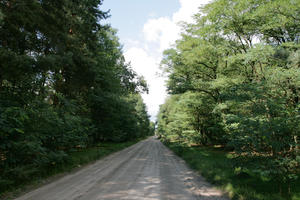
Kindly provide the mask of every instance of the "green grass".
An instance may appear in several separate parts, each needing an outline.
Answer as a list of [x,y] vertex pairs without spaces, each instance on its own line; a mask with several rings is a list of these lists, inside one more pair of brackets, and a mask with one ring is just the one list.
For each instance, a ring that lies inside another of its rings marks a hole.
[[132,145],[142,140],[143,139],[136,139],[136,140],[120,143],[111,143],[113,142],[100,143],[94,147],[83,149],[79,149],[69,153],[68,161],[63,164],[57,165],[55,164],[50,168],[38,172],[38,176],[31,177],[27,182],[15,186],[10,188],[6,191],[0,194],[0,200],[4,199],[7,200],[12,199],[21,193],[28,191],[50,181],[54,180],[59,177],[64,175],[66,173],[71,172],[74,170],[79,169],[83,166],[93,162],[102,158],[112,153],[119,151]]
[[274,181],[266,180],[264,178],[256,176],[252,173],[239,172],[234,166],[232,156],[227,152],[221,149],[202,147],[190,147],[180,143],[173,142],[165,144],[173,151],[187,162],[189,166],[197,171],[210,182],[216,185],[223,190],[227,192],[229,197],[234,200],[300,200],[300,180],[291,183],[291,194],[280,194],[279,185],[280,183]]

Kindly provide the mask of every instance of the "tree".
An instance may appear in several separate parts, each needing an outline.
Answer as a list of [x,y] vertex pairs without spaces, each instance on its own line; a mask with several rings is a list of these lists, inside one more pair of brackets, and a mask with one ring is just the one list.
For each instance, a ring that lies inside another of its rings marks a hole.
[[[249,158],[260,157],[261,165],[255,166],[257,174],[288,183],[297,176],[299,164],[299,133],[298,129],[299,95],[299,20],[299,2],[277,0],[273,1],[261,0],[250,1],[246,0],[215,0],[200,9],[201,13],[195,15],[196,24],[185,24],[181,39],[177,41],[175,48],[165,51],[162,63],[165,72],[168,76],[168,90],[171,96],[161,108],[158,120],[158,131],[167,137],[174,133],[173,139],[186,135],[201,138],[201,144],[218,144],[222,143],[235,150],[239,158]],[[238,163],[246,170],[251,166],[241,159]],[[176,102],[169,100],[177,98]]]
[[68,153],[79,147],[84,148],[105,140],[118,141],[124,141],[147,135],[149,130],[149,120],[146,112],[146,108],[138,93],[147,91],[147,85],[143,78],[138,76],[125,61],[116,33],[109,25],[102,25],[100,21],[108,17],[108,12],[99,10],[102,0],[70,1],[71,0],[15,1],[4,0],[0,2],[0,163],[0,192],[13,186],[22,184],[35,176],[40,176],[47,170],[53,166],[69,162]]

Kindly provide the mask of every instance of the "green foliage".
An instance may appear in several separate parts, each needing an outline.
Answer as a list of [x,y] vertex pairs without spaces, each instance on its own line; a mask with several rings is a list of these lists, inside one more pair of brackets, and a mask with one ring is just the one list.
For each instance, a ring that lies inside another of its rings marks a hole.
[[[262,161],[266,158],[261,159],[258,157],[251,157],[243,156],[244,163],[248,163],[248,168],[235,167],[236,161],[235,159],[236,155],[221,148],[203,147],[191,147],[181,143],[172,141],[172,142],[167,144],[167,146],[186,161],[192,168],[196,170],[209,181],[226,191],[230,198],[234,200],[244,199],[245,200],[281,200],[285,199],[298,200],[300,197],[300,190],[299,188],[300,180],[292,179],[289,184],[283,183],[277,180],[270,180],[266,174],[260,174],[256,173],[258,166],[266,164]],[[290,186],[291,193],[287,195]]]
[[207,95],[199,93],[187,92],[181,95],[174,95],[169,98],[163,106],[162,104],[158,118],[159,123],[158,126],[158,132],[163,134],[166,140],[178,139],[189,143],[201,144],[224,143],[223,133],[222,127],[220,127],[216,124],[220,123],[220,117],[212,113],[213,107],[213,101]]
[[146,108],[139,93],[147,91],[147,84],[143,78],[138,76],[125,61],[116,33],[109,25],[101,25],[100,21],[108,17],[108,13],[98,9],[102,1],[98,0],[76,1],[65,0],[21,1],[5,1],[0,1],[0,147],[0,192],[28,181],[33,176],[47,170],[57,165],[62,165],[68,162],[70,152],[77,148],[86,148],[100,142],[107,141],[124,141],[133,140],[150,134],[150,123]]
[[298,1],[289,1],[277,0],[273,1],[257,0],[253,1],[245,0],[215,0],[203,7],[200,13],[195,16],[196,24],[186,24],[181,39],[177,41],[175,48],[165,51],[162,66],[166,74],[169,78],[167,84],[168,90],[171,95],[167,101],[161,107],[158,119],[158,132],[165,140],[176,140],[205,145],[221,145],[236,152],[236,167],[249,168],[250,163],[243,160],[243,156],[258,156],[262,158],[262,164],[257,166],[253,172],[288,185],[292,181],[298,177],[300,163],[298,159],[300,151],[299,146],[299,95],[300,90],[299,51],[299,11],[300,6]]
[[[96,144],[92,147],[82,148],[79,147],[75,149],[68,153],[68,157],[62,162],[52,161],[50,165],[41,166],[40,168],[34,168],[31,166],[22,166],[8,170],[10,179],[0,179],[0,185],[7,187],[11,187],[14,183],[13,178],[18,177],[18,180],[22,180],[29,184],[29,188],[33,186],[36,187],[36,185],[44,184],[46,178],[50,177],[56,174],[67,173],[73,170],[104,157],[114,152],[119,151],[136,143],[144,138],[139,138],[129,141],[120,143],[104,142]],[[7,199],[13,199],[22,189],[28,186],[20,183],[17,188],[20,188],[20,191],[14,191],[0,194],[0,198]],[[51,155],[54,157],[59,157],[59,155],[55,153]]]

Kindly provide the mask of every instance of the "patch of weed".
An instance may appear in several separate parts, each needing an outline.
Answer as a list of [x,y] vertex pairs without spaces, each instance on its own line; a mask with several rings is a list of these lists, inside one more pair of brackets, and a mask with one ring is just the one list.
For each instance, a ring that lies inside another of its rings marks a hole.
[[119,143],[107,142],[98,144],[93,147],[78,149],[74,149],[73,151],[68,153],[68,158],[66,162],[58,164],[54,163],[50,168],[37,168],[31,169],[35,171],[33,175],[27,179],[28,181],[15,186],[4,192],[0,196],[0,200],[9,200],[15,197],[19,194],[37,187],[44,183],[49,182],[49,180],[46,180],[56,175],[67,173],[79,168],[92,162],[100,159],[112,153],[119,151],[132,145],[140,141],[145,138],[142,138],[131,141]]
[[[300,179],[291,183],[291,194],[280,194],[279,187],[280,183],[257,176],[250,171],[244,171],[240,168],[236,167],[233,157],[230,153],[222,149],[218,149],[211,147],[191,147],[187,145],[176,142],[171,142],[166,144],[167,146],[186,161],[189,166],[197,171],[210,182],[228,193],[229,197],[234,200],[300,200]],[[254,160],[252,164],[259,164],[259,162]]]

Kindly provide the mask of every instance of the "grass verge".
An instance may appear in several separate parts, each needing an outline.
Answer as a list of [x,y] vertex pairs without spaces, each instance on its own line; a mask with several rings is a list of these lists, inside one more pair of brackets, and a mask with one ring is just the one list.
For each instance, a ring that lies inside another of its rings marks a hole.
[[96,146],[84,149],[78,149],[68,153],[68,161],[63,164],[54,165],[46,170],[41,171],[38,176],[31,177],[30,181],[24,183],[15,187],[11,188],[0,195],[0,200],[10,200],[20,195],[21,194],[34,189],[44,184],[46,184],[59,178],[69,173],[80,169],[84,166],[102,158],[108,155],[126,148],[146,138],[142,138],[131,141],[119,143],[115,143],[111,142],[100,143]]
[[233,200],[300,200],[300,181],[299,179],[291,184],[291,194],[280,194],[278,187],[279,183],[273,182],[269,180],[264,180],[263,177],[258,177],[253,174],[244,172],[238,173],[234,166],[231,154],[223,150],[210,147],[190,147],[181,143],[174,142],[166,143],[166,144],[172,151],[185,160],[190,167],[197,171],[211,183],[217,186],[228,193],[229,197]]

